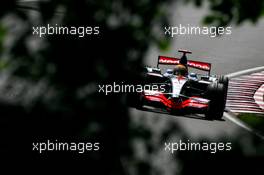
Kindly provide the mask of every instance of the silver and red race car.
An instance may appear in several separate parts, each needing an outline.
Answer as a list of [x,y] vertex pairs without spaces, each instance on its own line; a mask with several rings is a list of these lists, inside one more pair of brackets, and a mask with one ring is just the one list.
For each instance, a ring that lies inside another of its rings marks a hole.
[[[186,54],[190,54],[192,52],[185,50],[178,50],[183,53],[181,58],[163,56],[159,56],[158,59],[157,67],[146,67],[142,84],[158,87],[154,89],[146,89],[139,93],[130,94],[128,100],[129,105],[138,109],[144,109],[148,106],[161,109],[175,115],[194,114],[205,114],[205,118],[211,120],[215,119],[219,120],[222,118],[225,107],[228,85],[228,78],[224,76],[210,76],[211,67],[210,63],[188,60]],[[174,69],[167,69],[163,74],[158,65],[174,65]],[[207,74],[190,73],[187,69],[192,68],[207,72]]]

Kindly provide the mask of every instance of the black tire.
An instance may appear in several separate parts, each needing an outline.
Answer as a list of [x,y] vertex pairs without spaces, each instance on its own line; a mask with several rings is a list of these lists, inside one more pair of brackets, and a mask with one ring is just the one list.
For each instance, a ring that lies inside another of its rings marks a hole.
[[229,78],[225,76],[220,76],[218,80],[218,83],[220,83],[224,85],[224,88],[227,93],[229,81]]
[[218,82],[224,85],[224,91],[225,93],[224,98],[223,111],[225,109],[226,101],[227,94],[228,92],[229,78],[225,76],[220,76]]
[[126,97],[126,102],[129,107],[137,108],[138,109],[142,109],[143,105],[144,105],[143,102],[143,95],[134,93],[132,94],[128,94]]
[[222,118],[225,106],[225,102],[226,96],[224,85],[221,83],[213,83],[209,85],[207,89],[207,95],[206,95],[209,100],[210,100],[208,108],[205,114],[205,118],[209,120],[213,120],[214,119],[219,120]]
[[137,101],[136,105],[136,109],[143,109],[144,101],[144,99],[143,94],[140,94]]

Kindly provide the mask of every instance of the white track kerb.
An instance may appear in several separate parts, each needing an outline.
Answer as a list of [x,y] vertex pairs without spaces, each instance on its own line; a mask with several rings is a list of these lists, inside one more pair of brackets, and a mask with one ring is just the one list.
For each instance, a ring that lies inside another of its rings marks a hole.
[[[264,139],[264,136],[259,133],[256,131],[251,127],[237,118],[234,114],[227,109],[228,112],[226,112],[224,113],[224,117],[233,122],[239,126],[249,131],[254,133],[256,135],[263,139]],[[264,70],[264,66],[260,66],[262,67],[257,67],[245,70],[240,71],[233,73],[227,74],[226,76],[230,78],[234,78],[240,76],[250,74],[257,72],[262,71]]]

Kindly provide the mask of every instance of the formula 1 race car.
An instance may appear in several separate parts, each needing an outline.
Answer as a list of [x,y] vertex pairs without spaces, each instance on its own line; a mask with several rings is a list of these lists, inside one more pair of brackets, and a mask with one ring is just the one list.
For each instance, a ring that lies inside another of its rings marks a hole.
[[[210,63],[188,60],[186,54],[191,54],[191,52],[186,50],[178,50],[184,54],[179,58],[163,56],[159,56],[158,59],[157,67],[146,67],[142,84],[148,87],[156,87],[142,90],[144,91],[128,95],[128,102],[129,105],[138,109],[142,109],[147,106],[161,109],[171,114],[181,115],[188,114],[205,114],[205,118],[209,120],[217,119],[218,120],[222,118],[225,107],[228,87],[228,78],[224,76],[210,76],[211,67]],[[189,73],[187,68],[192,68],[208,72],[206,75],[195,73]],[[161,65],[174,65],[174,69],[167,69],[165,73],[162,73],[159,67]]]

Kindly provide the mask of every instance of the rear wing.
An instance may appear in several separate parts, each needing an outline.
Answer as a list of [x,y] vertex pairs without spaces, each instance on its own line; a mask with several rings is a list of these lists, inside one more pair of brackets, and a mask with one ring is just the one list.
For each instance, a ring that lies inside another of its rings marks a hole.
[[[211,67],[211,63],[197,61],[189,60],[187,62],[187,66],[190,67],[204,71],[207,71],[210,76]],[[158,59],[157,67],[159,67],[160,64],[165,65],[175,65],[179,64],[180,60],[179,58],[163,56],[159,56]]]

